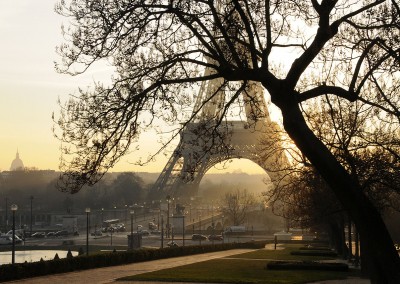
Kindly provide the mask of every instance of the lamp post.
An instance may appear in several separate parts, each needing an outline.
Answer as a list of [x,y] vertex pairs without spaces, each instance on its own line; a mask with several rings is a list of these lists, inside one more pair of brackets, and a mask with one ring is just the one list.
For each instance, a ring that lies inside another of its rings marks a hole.
[[170,228],[169,220],[170,204],[171,197],[168,194],[166,198],[167,202],[167,227],[166,225],[167,233],[167,238],[171,237],[170,236],[169,230]]
[[91,211],[89,207],[88,206],[85,210],[87,217],[87,226],[86,243],[86,255],[89,255],[89,221],[90,211]]
[[144,204],[143,209],[143,220],[145,220],[146,210],[146,202],[142,203]]
[[126,203],[125,206],[125,221],[124,221],[126,225],[127,221],[128,210],[128,206]]
[[[202,234],[202,231],[201,228],[202,230],[201,225],[201,213],[199,216],[199,223],[200,235]],[[199,239],[199,242],[201,246],[201,236]]]
[[8,220],[9,222],[8,217],[8,199],[9,198],[5,197],[5,209],[6,207],[5,216],[6,219],[5,228],[6,233],[8,230]]
[[131,221],[131,236],[130,249],[133,250],[133,222],[134,210],[132,210],[130,211]]
[[224,230],[224,215],[222,215],[222,230],[223,242],[224,244],[224,239],[225,235]]
[[101,227],[103,230],[104,216],[104,208],[101,208]]
[[32,236],[32,230],[33,214],[33,201],[34,197],[32,196],[30,196],[30,236]]
[[163,216],[164,217],[162,213],[161,215],[161,248],[163,248],[164,238],[164,220]]
[[185,246],[185,216],[182,216],[182,234],[183,246]]
[[160,199],[159,205],[158,214],[157,229],[160,230],[160,221],[161,207],[161,201]]
[[[214,213],[213,206],[213,202],[212,200],[212,205],[210,206],[212,206],[211,210],[212,216],[212,235],[216,234],[214,232]],[[214,244],[214,237],[212,240],[212,244]]]
[[11,207],[13,224],[12,225],[12,264],[15,264],[15,213],[18,209],[18,206],[16,204],[12,204]]

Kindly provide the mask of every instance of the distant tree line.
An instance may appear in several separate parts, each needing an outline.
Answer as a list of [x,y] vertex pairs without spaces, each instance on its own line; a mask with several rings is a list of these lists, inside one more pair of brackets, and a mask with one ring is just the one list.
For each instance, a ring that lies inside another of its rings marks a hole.
[[30,208],[31,197],[33,197],[33,205],[35,209],[53,211],[73,212],[81,210],[86,207],[97,208],[120,208],[126,205],[131,205],[137,203],[143,203],[146,199],[149,186],[144,183],[141,177],[134,173],[130,172],[125,172],[117,174],[110,173],[106,175],[102,181],[91,187],[87,187],[77,194],[71,194],[59,191],[56,186],[59,175],[60,174],[56,172],[25,169],[25,170],[5,172],[0,174],[0,208],[5,208],[7,202],[8,206],[13,203],[17,204],[21,209]]

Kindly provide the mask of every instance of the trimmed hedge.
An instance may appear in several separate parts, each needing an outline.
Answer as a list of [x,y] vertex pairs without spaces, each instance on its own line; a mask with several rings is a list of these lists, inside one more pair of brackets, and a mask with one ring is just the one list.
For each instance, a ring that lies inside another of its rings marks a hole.
[[141,249],[130,251],[114,252],[89,255],[83,255],[71,258],[56,259],[52,260],[27,263],[8,264],[0,266],[0,282],[45,275],[97,268],[102,267],[113,266],[159,259],[181,256],[197,254],[241,248],[246,248],[257,249],[264,248],[268,241],[255,241],[244,243],[231,243],[189,246],[185,246],[159,249]]
[[349,269],[348,265],[344,263],[325,263],[309,261],[271,261],[266,265],[266,269],[277,270],[314,270],[337,271],[348,271]]
[[302,247],[298,249],[301,250],[306,250],[310,251],[308,250],[317,251],[334,251],[331,248],[325,247],[309,246],[305,246],[307,247]]
[[299,250],[297,251],[293,251],[292,250],[291,255],[312,256],[321,256],[332,257],[336,257],[338,256],[337,252],[330,250],[331,251],[321,250]]

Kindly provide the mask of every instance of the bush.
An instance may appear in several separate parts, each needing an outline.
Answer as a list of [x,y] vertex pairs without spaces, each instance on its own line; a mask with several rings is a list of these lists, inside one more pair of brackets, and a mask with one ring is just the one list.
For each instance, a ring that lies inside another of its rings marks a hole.
[[78,253],[79,257],[80,255],[84,255],[84,251],[82,247],[80,247],[78,251]]
[[314,270],[337,271],[348,271],[349,268],[347,264],[343,263],[325,263],[309,261],[271,261],[266,265],[266,269],[277,270]]
[[326,247],[302,247],[298,249],[301,250],[305,250],[320,251],[334,251],[330,248]]
[[300,250],[298,251],[292,251],[291,254],[292,255],[312,256],[322,256],[331,257],[335,257],[338,255],[337,252],[330,250],[329,251],[323,250]]

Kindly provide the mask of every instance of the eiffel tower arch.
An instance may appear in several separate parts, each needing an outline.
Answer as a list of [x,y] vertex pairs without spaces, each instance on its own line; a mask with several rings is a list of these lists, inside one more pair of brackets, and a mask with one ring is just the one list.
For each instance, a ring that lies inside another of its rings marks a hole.
[[[268,139],[279,130],[279,126],[271,121],[264,96],[263,88],[259,82],[247,82],[244,88],[239,87],[241,91],[236,99],[241,102],[241,112],[246,116],[240,121],[230,121],[225,119],[226,113],[227,98],[232,90],[232,84],[237,86],[244,82],[227,82],[222,78],[216,78],[202,83],[195,103],[191,122],[185,125],[180,134],[180,141],[154,185],[155,190],[178,196],[190,196],[196,193],[201,180],[207,171],[216,164],[235,158],[243,158],[251,160],[265,170],[273,181],[277,179],[276,173],[269,171],[276,164],[288,163],[282,151],[272,151],[264,161],[258,152],[260,141]],[[216,70],[206,66],[204,73],[204,77],[212,76]],[[222,11],[224,6],[224,0],[216,0],[217,11]],[[281,149],[274,138],[267,143],[276,149]],[[210,67],[219,65],[211,58],[205,57]],[[238,15],[234,13],[228,16],[233,22]],[[235,36],[235,28],[230,28],[227,32]],[[247,63],[252,66],[252,61]]]
[[[253,82],[241,93],[245,119],[240,121],[233,121],[221,120],[222,108],[225,104],[225,91],[220,87],[224,84],[222,79],[214,79],[201,86],[194,109],[197,115],[194,121],[187,124],[183,129],[180,136],[180,141],[154,185],[154,190],[161,191],[176,196],[188,197],[195,195],[202,178],[209,169],[219,163],[236,158],[240,159],[244,158],[254,162],[266,171],[273,181],[275,173],[268,171],[275,164],[287,163],[281,152],[270,155],[265,161],[258,151],[261,140],[268,140],[270,134],[279,131],[278,125],[271,121],[264,97],[262,88],[259,83]],[[272,141],[274,148],[279,148],[278,142]]]

